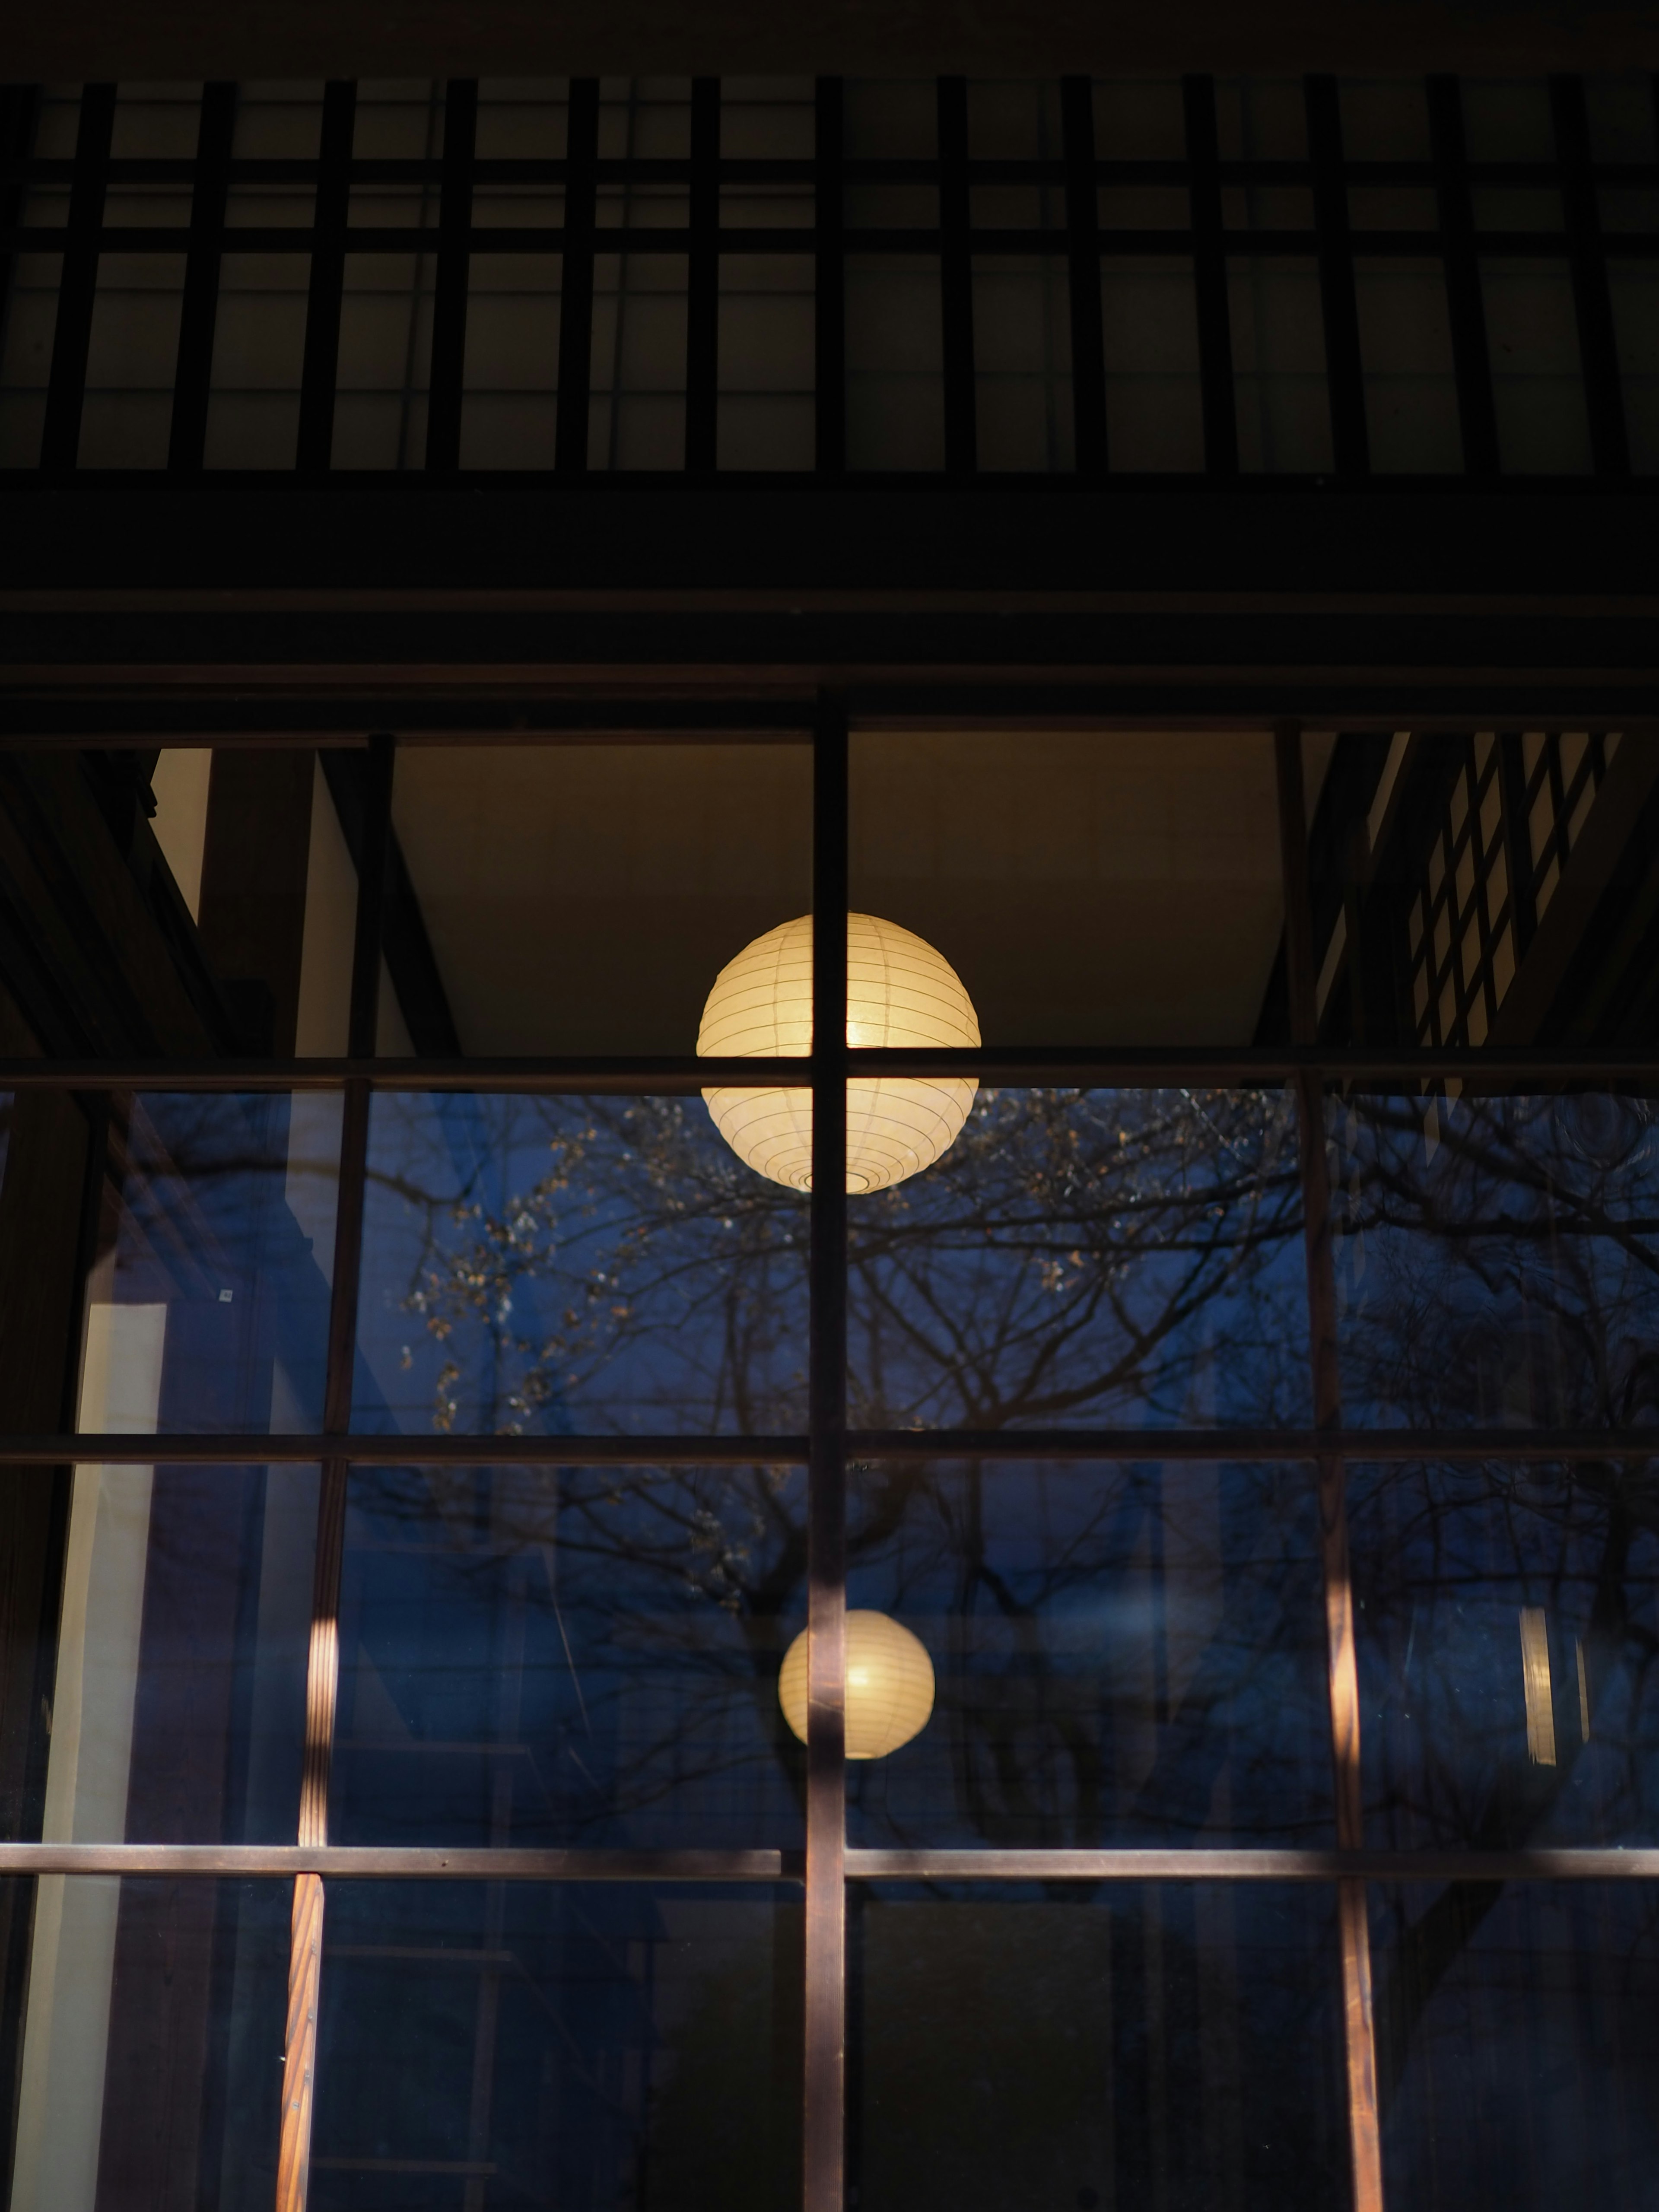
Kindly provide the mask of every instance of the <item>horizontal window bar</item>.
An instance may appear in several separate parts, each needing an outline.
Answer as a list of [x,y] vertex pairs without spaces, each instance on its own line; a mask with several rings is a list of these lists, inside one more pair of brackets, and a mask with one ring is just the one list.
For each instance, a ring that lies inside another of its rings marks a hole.
[[[1457,1080],[1471,1090],[1573,1084],[1645,1083],[1659,1079],[1659,1051],[1651,1047],[1613,1051],[1540,1048],[1487,1052],[1463,1048],[1393,1051],[1320,1048],[991,1046],[979,1050],[849,1048],[845,1059],[850,1074],[972,1077],[984,1085],[1016,1087],[1278,1084],[1310,1070],[1335,1084]],[[544,1058],[401,1059],[0,1060],[0,1091],[41,1089],[202,1091],[330,1090],[359,1079],[378,1091],[466,1091],[528,1093],[690,1093],[723,1085],[807,1088],[814,1079],[811,1056],[730,1060],[665,1054]]]
[[[1345,1429],[1234,1428],[848,1430],[847,1449],[860,1459],[1247,1462],[1273,1464],[1343,1458],[1358,1462],[1554,1462],[1659,1457],[1659,1429]],[[447,1432],[309,1435],[78,1433],[0,1437],[0,1467],[76,1463],[86,1465],[267,1465],[346,1461],[362,1465],[805,1465],[811,1440],[804,1434],[560,1436]]]
[[[804,1854],[775,1850],[676,1850],[343,1846],[0,1843],[0,1876],[34,1875],[226,1878],[281,1878],[312,1873],[335,1879],[549,1882],[772,1882],[802,1879]],[[1593,1881],[1659,1880],[1659,1850],[1573,1849],[1480,1852],[1194,1848],[1115,1850],[846,1850],[845,1871],[850,1880],[1328,1882],[1355,1879],[1381,1881]]]

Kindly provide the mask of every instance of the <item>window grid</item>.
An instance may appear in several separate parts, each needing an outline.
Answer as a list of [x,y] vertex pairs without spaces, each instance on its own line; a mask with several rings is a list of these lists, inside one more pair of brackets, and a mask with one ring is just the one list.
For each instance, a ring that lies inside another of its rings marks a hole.
[[[1300,730],[1281,727],[1276,742],[1292,1043],[1288,1051],[1230,1056],[1242,1079],[1288,1080],[1297,1095],[1316,1425],[1309,1431],[856,1432],[846,1427],[844,1122],[839,1100],[849,1072],[872,1061],[897,1073],[957,1062],[983,1076],[1007,1056],[851,1053],[842,1029],[848,827],[846,717],[838,699],[823,698],[814,726],[815,1053],[801,1067],[822,1108],[814,1115],[810,1423],[807,1435],[733,1438],[432,1437],[421,1449],[432,1461],[534,1463],[805,1463],[809,1468],[809,1616],[813,1631],[806,1852],[443,1850],[331,1847],[326,1823],[340,1668],[337,1622],[347,1474],[352,1464],[408,1461],[408,1437],[352,1437],[349,1423],[371,1091],[426,1081],[419,1062],[373,1063],[389,881],[392,739],[372,738],[363,785],[348,1060],[344,1062],[203,1067],[75,1068],[46,1060],[0,1071],[6,1085],[122,1088],[289,1088],[298,1082],[343,1090],[344,1109],[323,1436],[7,1439],[0,1463],[321,1461],[323,1469],[307,1694],[306,1748],[299,1826],[293,1846],[0,1845],[0,1871],[283,1875],[295,1879],[279,2202],[305,2205],[327,1885],[375,1875],[467,1880],[803,1881],[806,1888],[806,1995],[803,2086],[807,2212],[837,2212],[842,2199],[846,1886],[874,1879],[1295,1881],[1336,1885],[1354,2202],[1366,2212],[1383,2207],[1372,2051],[1366,1883],[1382,1880],[1659,1879],[1659,1851],[1576,1850],[1481,1854],[1366,1851],[1358,1796],[1359,1709],[1345,1521],[1344,1470],[1348,1459],[1498,1458],[1560,1462],[1605,1456],[1604,1433],[1345,1431],[1336,1374],[1331,1194],[1320,1128],[1333,1066],[1352,1058],[1317,1048]],[[1318,1482],[1328,1629],[1335,1850],[848,1850],[842,1741],[847,1466],[850,1456],[1301,1460]],[[1502,753],[1491,735],[1470,739],[1457,769],[1464,799],[1448,799],[1445,860],[1486,871],[1455,897],[1489,941],[1504,911],[1488,887],[1504,834],[1492,806]],[[1518,747],[1530,792],[1552,807],[1549,858],[1570,844],[1606,750],[1568,737]],[[691,1060],[517,1067],[511,1079],[528,1091],[702,1087],[719,1064]],[[1159,1077],[1146,1055],[1054,1052],[1025,1061],[1024,1080]],[[1605,1072],[1590,1059],[1520,1055],[1512,1070],[1483,1055],[1481,1072],[1587,1079]],[[1221,1065],[1188,1052],[1169,1056],[1173,1079],[1214,1080]],[[1398,1054],[1374,1058],[1365,1072],[1410,1084],[1422,1061]],[[450,1061],[435,1079],[488,1088],[484,1064]]]
[[1422,1047],[1481,1047],[1491,1034],[1528,941],[1550,902],[1569,854],[1581,836],[1620,734],[1528,732],[1515,738],[1486,731],[1459,742],[1450,786],[1430,842],[1421,886],[1413,898],[1406,921],[1413,1032]]
[[[561,154],[480,155],[477,83],[429,87],[430,137],[423,154],[363,153],[376,88],[336,82],[321,91],[314,155],[234,153],[237,88],[204,87],[193,157],[112,154],[111,123],[132,91],[82,87],[71,156],[35,90],[8,94],[4,279],[23,288],[17,265],[61,256],[49,360],[20,343],[0,353],[0,385],[19,421],[1,449],[11,463],[64,472],[81,465],[91,315],[100,256],[170,257],[183,263],[168,467],[198,468],[226,258],[257,255],[307,271],[297,435],[288,465],[308,475],[345,465],[332,434],[343,373],[342,298],[358,289],[368,256],[412,257],[410,321],[432,284],[430,392],[424,438],[395,441],[398,465],[443,473],[464,464],[469,277],[509,257],[540,256],[562,299],[556,360],[544,362],[544,390],[557,399],[559,473],[588,469],[597,196],[642,194],[647,212],[672,213],[663,193],[687,194],[688,221],[628,223],[629,254],[677,257],[685,306],[684,335],[672,377],[685,408],[683,453],[645,464],[703,472],[720,465],[716,419],[746,391],[742,362],[722,362],[720,306],[726,264],[790,256],[813,270],[814,436],[732,449],[831,476],[845,463],[848,357],[845,257],[931,268],[938,288],[937,450],[918,434],[877,451],[881,465],[964,473],[994,464],[976,388],[975,278],[986,264],[1014,259],[1051,268],[1070,300],[1070,341],[1047,340],[1042,374],[1072,417],[1072,436],[1047,440],[1048,466],[1133,472],[1169,462],[1117,423],[1100,340],[1100,277],[1114,265],[1185,270],[1202,401],[1204,470],[1229,477],[1241,468],[1238,340],[1227,296],[1244,270],[1312,271],[1317,296],[1306,309],[1280,295],[1278,332],[1251,331],[1251,386],[1278,378],[1282,405],[1306,417],[1281,454],[1288,469],[1360,478],[1377,470],[1377,440],[1366,418],[1373,384],[1454,386],[1465,475],[1580,467],[1571,438],[1540,430],[1540,410],[1583,404],[1589,471],[1608,479],[1630,474],[1629,409],[1640,404],[1641,331],[1615,327],[1609,271],[1639,273],[1659,258],[1659,233],[1604,222],[1608,193],[1659,182],[1659,161],[1600,160],[1583,82],[1552,80],[1554,160],[1473,159],[1458,81],[1436,77],[1422,88],[1425,143],[1406,160],[1358,158],[1346,150],[1342,85],[1327,76],[1306,80],[1302,150],[1237,157],[1218,131],[1216,81],[1194,76],[1181,88],[1179,138],[1157,156],[1115,154],[1086,79],[1060,86],[1060,133],[1028,159],[975,150],[973,85],[939,80],[932,154],[847,155],[840,80],[776,96],[803,119],[792,155],[726,152],[720,81],[700,78],[684,88],[685,151],[639,153],[599,126],[617,100],[590,78],[545,96],[568,129]],[[1374,362],[1356,287],[1372,273],[1437,268],[1449,331],[1448,359]],[[1528,264],[1569,296],[1571,331],[1528,336],[1529,363],[1498,360],[1482,283],[1508,266],[1524,292]],[[173,185],[185,212],[171,226],[112,221],[112,194]],[[234,195],[258,187],[310,204],[300,223],[227,222]],[[355,220],[353,196],[419,195],[419,246],[408,224]],[[770,194],[798,198],[804,222],[729,223],[724,204]],[[1038,227],[984,222],[994,196],[1040,193]],[[509,191],[544,192],[554,222],[495,222]],[[871,222],[870,193],[922,194],[902,223]],[[1443,466],[1425,428],[1416,450],[1390,441],[1391,465]],[[1401,228],[1401,202],[1415,192],[1434,209],[1432,223]],[[1387,196],[1393,228],[1358,220],[1365,196]],[[1276,441],[1253,436],[1243,465],[1273,468]],[[1124,227],[1103,218],[1103,197],[1133,195]],[[1158,193],[1185,212],[1164,228],[1146,223]],[[1538,221],[1547,194],[1562,210],[1559,228],[1516,227]],[[1293,327],[1303,371],[1292,377],[1281,360]]]

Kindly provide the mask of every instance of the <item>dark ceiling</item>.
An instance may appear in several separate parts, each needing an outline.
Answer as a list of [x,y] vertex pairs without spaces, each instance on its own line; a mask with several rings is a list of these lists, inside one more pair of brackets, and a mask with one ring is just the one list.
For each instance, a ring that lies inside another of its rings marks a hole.
[[1618,70],[1659,66],[1659,6],[1627,0],[1280,0],[1255,7],[1226,0],[64,0],[48,8],[6,0],[3,74],[11,80],[604,74],[854,74],[959,72],[981,76],[1206,70],[1515,71]]

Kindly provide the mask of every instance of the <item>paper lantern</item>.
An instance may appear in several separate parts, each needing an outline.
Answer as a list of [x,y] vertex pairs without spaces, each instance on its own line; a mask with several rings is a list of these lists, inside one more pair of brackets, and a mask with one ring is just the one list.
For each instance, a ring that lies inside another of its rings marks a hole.
[[[976,1016],[963,985],[948,962],[922,939],[891,922],[855,913],[848,921],[848,1044],[856,1048],[975,1047],[981,1042]],[[704,1010],[697,1042],[700,1056],[761,1058],[810,1052],[812,1030],[812,921],[810,915],[781,925],[751,943],[719,973]],[[855,1078],[848,1084],[847,1192],[872,1194],[932,1166],[954,1140],[969,1112],[977,1086],[971,1078]],[[705,1088],[703,1097],[721,1133],[744,1163],[767,1177],[802,1191],[811,1188],[811,1091],[769,1088]]]
[[[881,1612],[854,1609],[846,1615],[846,1755],[850,1760],[886,1757],[920,1733],[931,1716],[936,1691],[933,1668],[926,1648],[910,1631]],[[800,1741],[807,1741],[808,1634],[804,1630],[791,1644],[783,1662],[779,1685],[780,1703],[789,1728]]]

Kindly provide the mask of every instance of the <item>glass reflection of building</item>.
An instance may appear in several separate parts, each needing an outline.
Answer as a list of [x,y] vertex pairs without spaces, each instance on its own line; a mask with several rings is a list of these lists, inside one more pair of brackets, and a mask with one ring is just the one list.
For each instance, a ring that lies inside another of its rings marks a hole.
[[[16,2212],[547,2209],[1409,2212],[1653,2203],[1659,1881],[1659,760],[1634,571],[1655,443],[1656,105],[1642,77],[574,79],[31,87],[9,94],[0,441],[9,507],[0,820],[0,2074]],[[848,1607],[913,1668],[893,1750],[857,1757],[870,1669],[844,1662]],[[727,970],[764,1047],[696,1048],[710,988]]]

